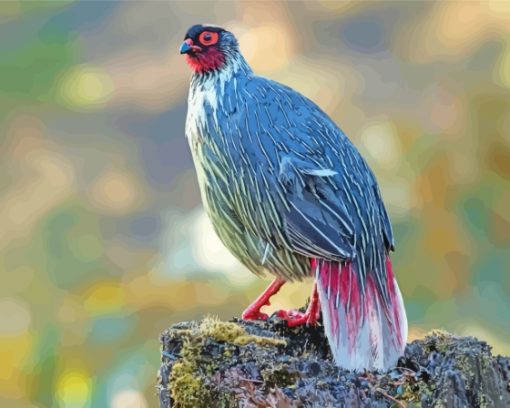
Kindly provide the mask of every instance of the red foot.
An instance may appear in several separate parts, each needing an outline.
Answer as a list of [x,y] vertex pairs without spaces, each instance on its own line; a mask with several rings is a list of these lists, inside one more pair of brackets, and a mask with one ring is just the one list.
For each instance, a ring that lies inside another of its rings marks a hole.
[[281,310],[277,312],[278,317],[286,320],[289,327],[293,327],[306,324],[307,325],[315,325],[319,317],[320,313],[320,307],[317,289],[316,284],[314,284],[312,295],[307,309],[305,313],[294,310],[287,311]]
[[252,304],[248,306],[242,314],[242,320],[266,320],[268,317],[268,315],[259,311],[262,307],[270,305],[270,298],[279,291],[281,287],[285,284],[285,280],[278,278],[277,277],[264,291]]

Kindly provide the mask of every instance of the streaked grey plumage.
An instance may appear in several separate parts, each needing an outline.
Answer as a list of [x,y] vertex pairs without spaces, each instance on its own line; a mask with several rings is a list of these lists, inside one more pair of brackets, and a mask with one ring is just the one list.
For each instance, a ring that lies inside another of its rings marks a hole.
[[287,279],[301,279],[309,274],[308,256],[337,260],[351,259],[358,254],[366,254],[365,266],[370,270],[375,261],[372,247],[393,246],[393,237],[389,220],[381,200],[376,180],[363,159],[346,136],[321,109],[308,99],[285,86],[265,78],[254,75],[242,56],[237,54],[230,70],[192,76],[186,132],[200,177],[200,185],[206,207],[216,231],[226,246],[256,274],[264,269]]
[[221,68],[194,74],[191,81],[186,131],[197,171],[203,203],[218,235],[227,248],[254,273],[261,274],[265,271],[288,280],[300,280],[310,275],[310,259],[356,264],[358,284],[364,294],[368,274],[373,274],[376,287],[384,303],[391,304],[387,280],[386,256],[394,246],[391,225],[375,177],[355,147],[334,122],[312,101],[286,86],[254,74],[239,51],[235,38],[228,31],[221,31],[221,41],[218,47],[225,57]]

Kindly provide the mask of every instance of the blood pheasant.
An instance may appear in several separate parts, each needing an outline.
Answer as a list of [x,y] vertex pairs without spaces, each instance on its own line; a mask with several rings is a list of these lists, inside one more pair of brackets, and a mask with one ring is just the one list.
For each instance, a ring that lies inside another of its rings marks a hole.
[[226,247],[255,274],[270,272],[276,278],[266,290],[243,314],[244,319],[267,319],[260,310],[286,281],[300,280],[311,275],[316,279],[307,313],[280,311],[279,315],[287,320],[289,325],[314,324],[321,310],[325,331],[337,365],[349,369],[389,369],[403,352],[407,335],[407,320],[401,295],[392,271],[389,255],[394,245],[391,225],[375,177],[358,151],[338,126],[314,103],[299,93],[277,82],[255,75],[242,55],[234,35],[220,27],[196,25],[188,30],[180,50],[193,70],[189,94],[186,131],[197,173],[204,206],[216,232]]

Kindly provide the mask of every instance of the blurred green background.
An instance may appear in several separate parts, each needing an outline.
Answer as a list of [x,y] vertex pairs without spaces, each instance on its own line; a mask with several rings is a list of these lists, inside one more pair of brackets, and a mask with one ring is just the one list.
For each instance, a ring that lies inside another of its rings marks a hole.
[[[159,333],[174,322],[214,313],[225,319],[238,314],[267,283],[251,275],[222,248],[202,211],[192,162],[184,135],[187,89],[191,73],[177,50],[189,25],[209,21],[228,27],[238,36],[243,53],[257,72],[290,85],[321,105],[342,127],[360,149],[378,177],[394,225],[397,247],[393,260],[408,311],[411,339],[437,327],[461,334],[476,335],[492,343],[496,352],[510,354],[510,124],[510,2],[291,2],[146,2],[4,1],[0,3],[0,397],[1,407],[98,407],[129,408],[157,406],[154,384],[159,363]],[[270,309],[303,305],[311,283],[287,286]]]

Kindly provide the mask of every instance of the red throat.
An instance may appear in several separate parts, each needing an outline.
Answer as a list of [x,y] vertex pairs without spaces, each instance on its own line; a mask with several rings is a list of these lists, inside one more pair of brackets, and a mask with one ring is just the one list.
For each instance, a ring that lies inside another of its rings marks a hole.
[[215,48],[211,47],[205,51],[197,53],[190,55],[186,55],[186,60],[195,73],[204,73],[209,71],[213,71],[218,69],[225,63],[225,58],[222,52]]

